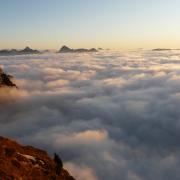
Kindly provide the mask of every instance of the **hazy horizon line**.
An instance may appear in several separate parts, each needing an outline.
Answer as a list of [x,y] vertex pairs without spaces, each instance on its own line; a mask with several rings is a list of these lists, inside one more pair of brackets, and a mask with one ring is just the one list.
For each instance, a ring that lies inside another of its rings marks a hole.
[[20,48],[21,47],[11,47],[13,48],[7,47],[0,47],[0,50],[13,50],[13,49],[17,50],[21,50],[27,48],[25,47],[29,47],[29,48],[38,50],[43,51],[49,50],[52,51],[56,51],[60,50],[63,46],[66,46],[73,49],[81,49],[79,48],[89,49],[94,48],[98,50],[124,50],[139,49],[149,50],[154,49],[167,49],[176,50],[180,50],[180,47],[164,47],[160,46],[148,47],[133,47],[135,48],[131,47],[127,48],[128,47],[114,48],[106,47],[96,46],[98,47],[82,46],[74,47],[67,45],[64,44],[64,45],[59,46],[59,48],[38,48],[28,45],[24,46]]

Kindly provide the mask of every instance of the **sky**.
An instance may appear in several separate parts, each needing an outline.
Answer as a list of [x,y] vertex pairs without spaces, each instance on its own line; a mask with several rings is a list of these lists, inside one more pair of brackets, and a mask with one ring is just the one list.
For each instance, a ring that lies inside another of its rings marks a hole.
[[158,47],[165,48],[180,48],[180,22],[180,12],[179,10],[180,4],[179,0],[113,0],[47,0],[0,0],[0,41],[1,39],[0,48],[23,48],[26,46],[39,49],[58,49],[65,44],[74,48],[84,47],[88,48],[93,47],[111,48],[115,49],[128,48],[154,48]]

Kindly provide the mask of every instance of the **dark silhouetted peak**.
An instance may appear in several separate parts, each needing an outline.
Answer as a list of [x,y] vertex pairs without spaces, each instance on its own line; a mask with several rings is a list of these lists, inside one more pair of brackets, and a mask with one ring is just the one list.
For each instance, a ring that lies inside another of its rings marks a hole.
[[19,53],[26,54],[36,54],[41,53],[37,50],[34,50],[28,47],[26,47],[26,48],[20,51],[19,52]]
[[94,48],[90,49],[78,48],[80,49],[72,49],[66,46],[63,46],[59,51],[59,53],[79,53],[92,52],[96,52],[98,51]]
[[11,79],[14,78],[12,76],[5,74],[1,68],[0,69],[0,87],[16,87],[17,89],[17,86],[13,83]]
[[94,48],[93,48],[88,51],[90,52],[99,52]]
[[[76,180],[62,167],[62,163],[59,167],[59,156],[57,156],[58,160],[57,162],[54,161],[46,152],[46,151],[35,148],[31,146],[23,146],[14,141],[11,140],[6,138],[0,137],[0,179],[4,180],[15,179],[30,179],[57,180]],[[58,173],[57,170],[57,166],[58,168]]]
[[98,50],[103,50],[103,48],[99,47]]
[[18,53],[18,50],[14,49],[13,50],[12,48],[11,53]]
[[74,52],[83,53],[84,52],[88,52],[88,50],[83,48],[78,48],[80,49],[74,49]]
[[16,55],[32,54],[37,54],[41,53],[37,50],[34,50],[28,47],[24,48],[26,49],[20,50],[13,49],[11,50],[5,50],[7,49],[3,50],[0,50],[0,54],[1,56]]
[[32,49],[28,47],[27,47],[22,51],[32,51]]
[[75,49],[74,52],[80,53],[93,52],[98,52],[95,48],[87,49],[82,48],[80,49]]
[[0,53],[5,54],[9,52],[9,50],[3,49],[4,50],[0,50]]
[[171,49],[159,48],[155,49],[152,50],[154,51],[169,51],[173,49]]
[[63,53],[66,52],[64,53],[69,52],[73,52],[73,49],[70,49],[70,48],[66,46],[62,46],[62,48],[58,51],[61,53]]

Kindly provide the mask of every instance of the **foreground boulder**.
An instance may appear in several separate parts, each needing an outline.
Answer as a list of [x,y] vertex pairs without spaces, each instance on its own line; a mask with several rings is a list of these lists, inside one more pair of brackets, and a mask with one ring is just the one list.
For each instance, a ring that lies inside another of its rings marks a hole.
[[37,179],[40,180],[75,180],[62,166],[60,170],[57,174],[57,162],[55,161],[50,157],[48,155],[45,151],[35,148],[31,146],[23,146],[14,141],[11,140],[3,137],[0,137],[0,180],[33,180]]

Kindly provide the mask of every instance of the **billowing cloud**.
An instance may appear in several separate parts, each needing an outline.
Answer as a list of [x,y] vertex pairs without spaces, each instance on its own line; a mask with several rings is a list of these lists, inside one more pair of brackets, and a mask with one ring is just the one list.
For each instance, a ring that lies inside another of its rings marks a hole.
[[80,167],[77,165],[70,163],[66,163],[65,166],[69,171],[70,172],[75,176],[73,177],[75,177],[79,180],[97,180],[97,178],[94,174],[92,170],[93,169],[88,168],[90,167],[80,166]]
[[5,89],[0,89],[0,135],[14,138],[26,144],[30,144],[45,149],[51,154],[55,152],[59,153],[67,167],[77,179],[84,180],[118,179],[129,180],[152,180],[156,179],[160,180],[179,179],[180,175],[179,169],[180,165],[179,151],[180,147],[179,139],[180,135],[180,98],[180,51],[157,52],[138,50],[140,51],[114,52],[102,52],[94,54],[55,54],[12,56],[0,57],[0,63],[6,72],[11,74],[15,77],[15,81],[19,88],[11,90]]

